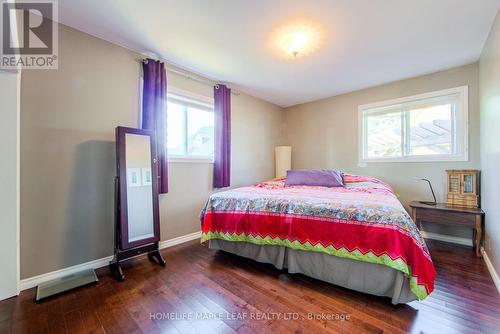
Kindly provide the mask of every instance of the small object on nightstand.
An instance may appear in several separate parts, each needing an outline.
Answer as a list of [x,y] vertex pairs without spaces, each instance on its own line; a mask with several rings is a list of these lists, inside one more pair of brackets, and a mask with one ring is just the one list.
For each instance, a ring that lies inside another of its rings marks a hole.
[[480,184],[479,180],[480,174],[480,170],[447,170],[448,177],[447,198],[446,203],[449,205],[459,206],[473,208],[480,208],[480,193],[479,188]]
[[421,178],[417,180],[425,181],[427,182],[430,188],[433,198],[433,202],[427,201],[419,201],[420,203],[430,205],[436,205],[437,203],[437,202],[433,188],[431,183],[430,180],[429,180],[425,178]]
[[422,222],[446,225],[463,226],[471,227],[473,230],[473,242],[475,254],[478,258],[482,256],[480,251],[482,238],[482,232],[484,228],[484,212],[479,208],[469,208],[461,206],[450,205],[441,203],[434,205],[429,205],[414,201],[409,204],[412,209],[412,220],[420,227]]

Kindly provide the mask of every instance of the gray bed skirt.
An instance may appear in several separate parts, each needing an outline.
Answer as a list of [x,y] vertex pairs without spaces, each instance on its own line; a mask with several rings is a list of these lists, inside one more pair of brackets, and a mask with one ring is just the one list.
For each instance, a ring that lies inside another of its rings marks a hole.
[[347,259],[334,256],[323,253],[294,250],[283,246],[267,245],[259,245],[243,242],[232,242],[212,238],[209,242],[209,249],[221,250],[241,256],[253,259],[259,262],[272,264],[279,269],[286,268],[289,273],[299,273],[343,287],[354,290],[379,296],[391,297],[393,304],[406,303],[417,299],[410,289],[408,280],[403,273],[392,268],[383,265]]

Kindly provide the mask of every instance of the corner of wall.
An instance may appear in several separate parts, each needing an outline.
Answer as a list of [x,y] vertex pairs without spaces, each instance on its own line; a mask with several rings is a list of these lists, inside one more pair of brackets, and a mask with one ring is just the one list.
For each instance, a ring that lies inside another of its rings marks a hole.
[[497,144],[500,140],[500,134],[497,130],[500,126],[500,33],[500,17],[498,11],[497,13],[479,59],[479,93],[480,99],[479,103],[480,115],[480,163],[482,172],[481,179],[481,186],[482,206],[485,213],[485,260],[496,284],[498,284],[498,273],[500,269],[500,216],[500,209],[498,205],[500,198],[500,191],[497,180],[497,172],[500,167],[500,157]]

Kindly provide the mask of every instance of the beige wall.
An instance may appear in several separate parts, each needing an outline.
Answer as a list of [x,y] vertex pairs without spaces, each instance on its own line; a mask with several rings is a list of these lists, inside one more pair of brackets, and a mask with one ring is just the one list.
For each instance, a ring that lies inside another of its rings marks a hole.
[[[59,39],[59,71],[25,71],[21,84],[21,279],[111,255],[113,250],[113,178],[115,174],[114,129],[117,125],[138,127],[139,85],[139,73],[138,54],[64,26],[60,26]],[[232,186],[243,185],[271,178],[274,173],[273,146],[283,143],[282,128],[284,114],[281,108],[244,94],[232,95]],[[161,224],[162,241],[197,231],[201,228],[197,216],[212,190],[212,163],[170,163],[170,193],[160,197]],[[213,94],[211,87],[172,74],[168,76],[169,85],[208,96]]]
[[[409,79],[316,101],[292,107],[286,109],[286,144],[293,146],[292,163],[293,168],[339,168],[348,172],[374,176],[386,181],[394,187],[403,204],[407,206],[410,201],[429,199],[430,194],[426,183],[414,181],[412,177],[427,177],[432,181],[439,200],[443,200],[446,193],[446,169],[479,168],[479,121],[478,98],[478,67],[477,63],[450,70]],[[358,167],[358,106],[364,104],[460,86],[469,85],[470,151],[470,162],[404,163],[368,163],[366,167]],[[463,237],[471,237],[471,230],[461,229],[444,230],[438,226],[426,226],[427,230],[437,233],[446,233]]]
[[482,53],[479,63],[480,89],[481,127],[481,156],[482,178],[482,206],[486,213],[486,227],[485,248],[498,274],[500,271],[500,178],[498,177],[500,170],[500,18],[498,13]]

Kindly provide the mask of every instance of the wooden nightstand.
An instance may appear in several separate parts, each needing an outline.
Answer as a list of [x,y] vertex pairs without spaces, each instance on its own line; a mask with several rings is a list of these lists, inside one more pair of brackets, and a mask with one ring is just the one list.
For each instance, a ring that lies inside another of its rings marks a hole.
[[420,228],[422,222],[446,225],[465,226],[473,228],[475,241],[474,246],[475,253],[477,257],[481,257],[481,253],[480,251],[484,221],[484,211],[479,208],[469,208],[444,204],[439,203],[435,205],[429,205],[418,202],[411,202],[410,206],[412,209],[412,219]]

